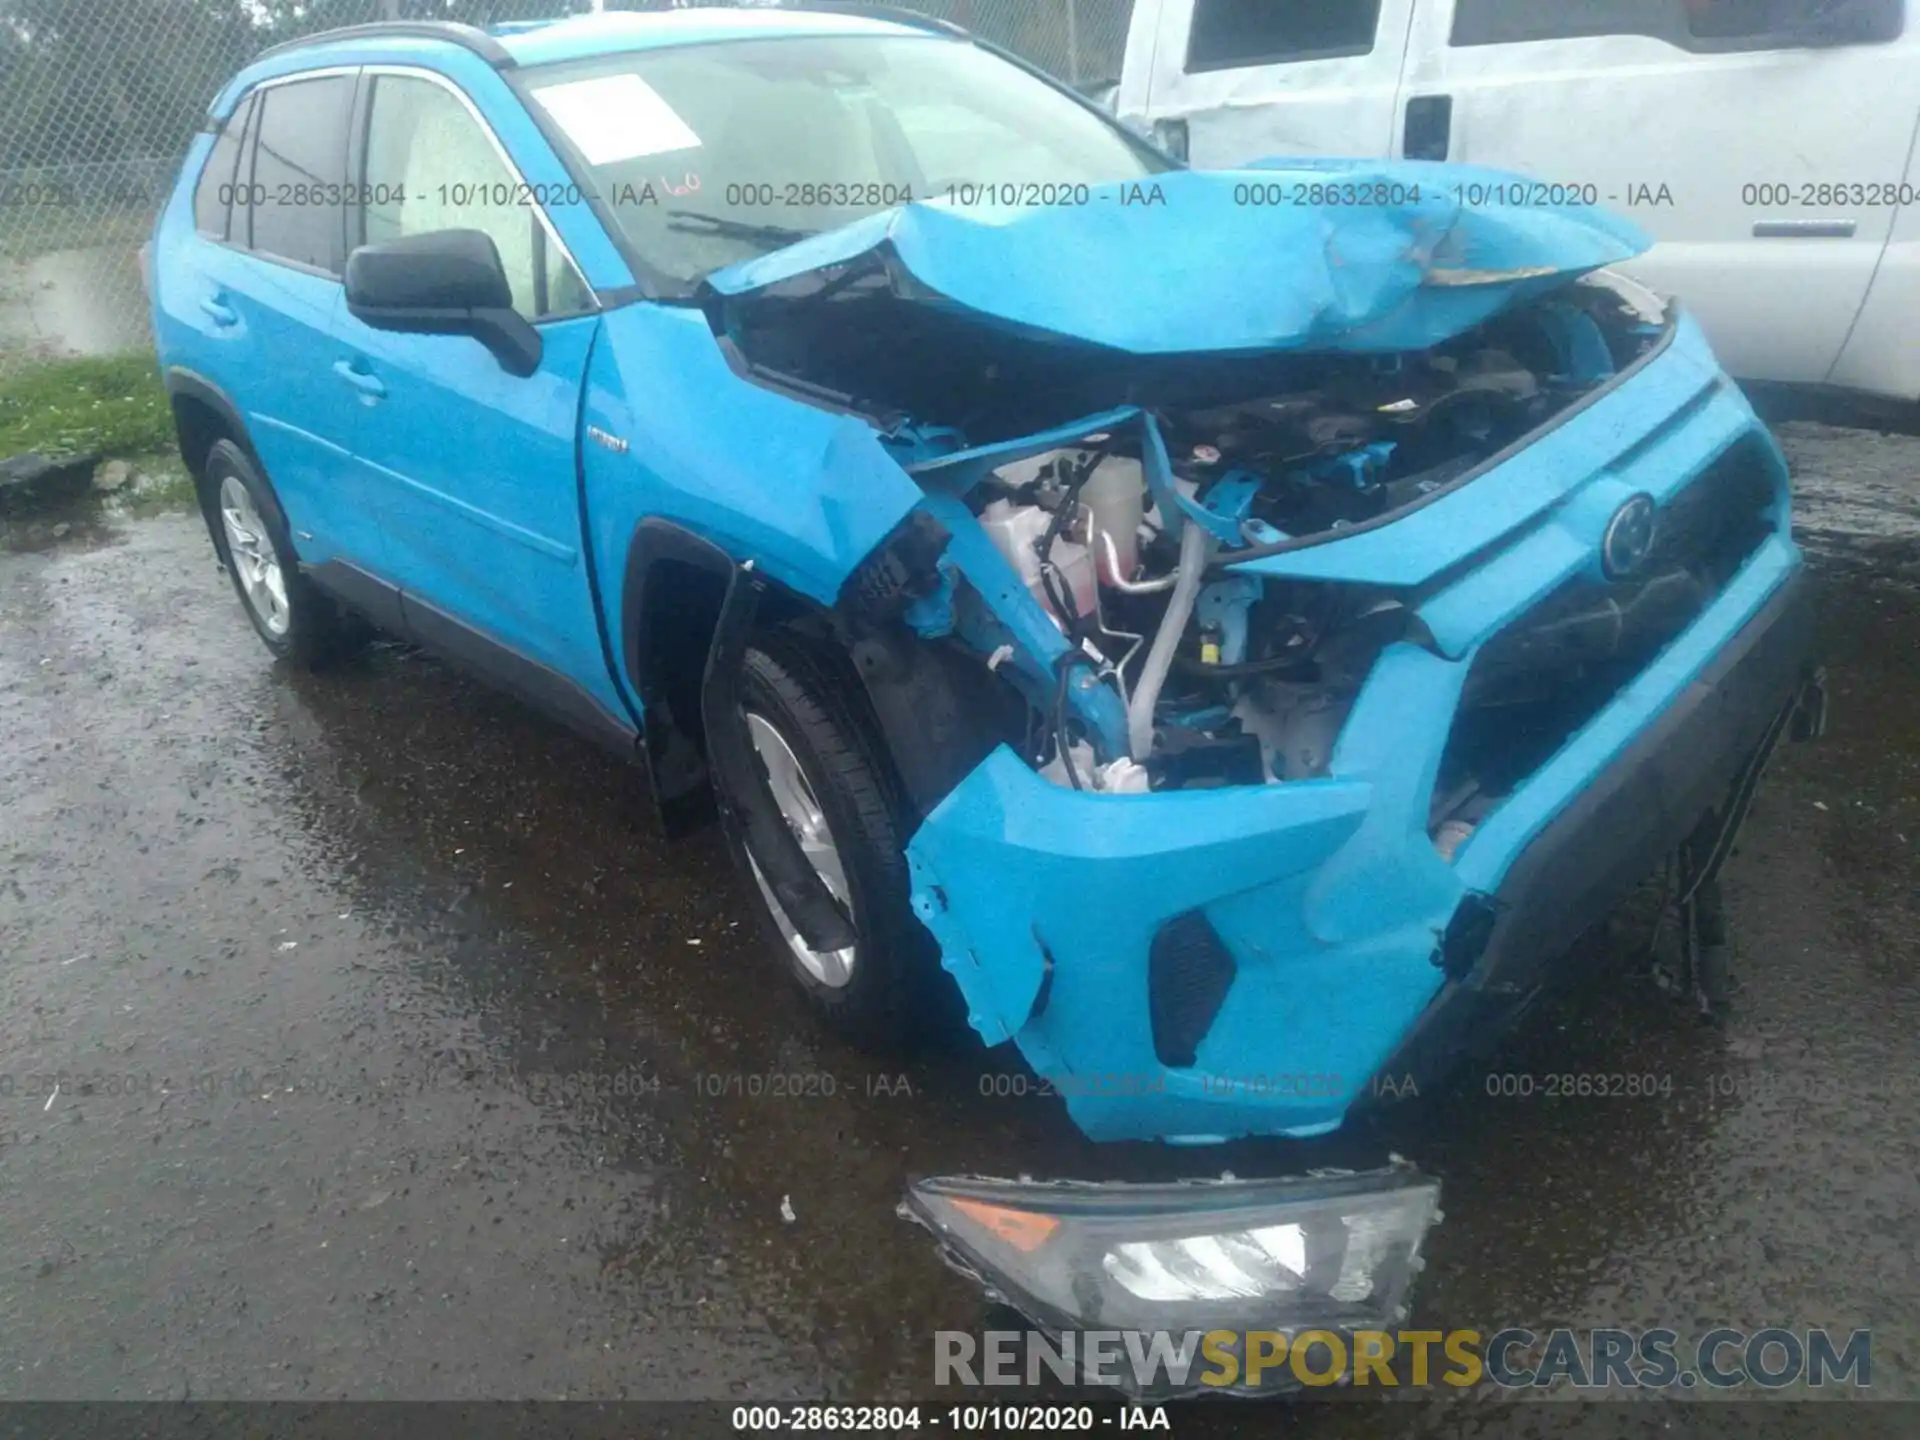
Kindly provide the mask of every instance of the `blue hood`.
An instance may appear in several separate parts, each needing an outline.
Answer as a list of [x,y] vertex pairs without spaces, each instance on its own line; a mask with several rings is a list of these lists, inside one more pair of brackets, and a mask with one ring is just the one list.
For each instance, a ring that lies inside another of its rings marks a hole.
[[[711,291],[735,300],[864,260],[883,267],[898,297],[974,316],[988,324],[1139,356],[1317,351],[1386,352],[1427,348],[1482,322],[1510,304],[1644,252],[1651,240],[1630,223],[1589,207],[1465,206],[1456,197],[1463,182],[1512,180],[1502,172],[1411,162],[1384,164],[1334,161],[1227,172],[1174,171],[1145,180],[1095,187],[1086,205],[963,207],[941,200],[881,212],[707,277]],[[1297,186],[1325,189],[1325,205],[1295,206]],[[1253,205],[1248,186],[1285,203]]]

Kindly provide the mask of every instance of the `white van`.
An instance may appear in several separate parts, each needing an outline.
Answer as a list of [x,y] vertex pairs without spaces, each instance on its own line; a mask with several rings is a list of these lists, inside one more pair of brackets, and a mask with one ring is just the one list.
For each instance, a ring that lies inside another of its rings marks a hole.
[[[1629,270],[1647,285],[1678,296],[1705,328],[1726,368],[1743,379],[1833,386],[1907,401],[1920,400],[1920,24],[1902,0],[1136,0],[1115,110],[1201,167],[1228,167],[1275,155],[1439,159],[1505,168],[1531,178],[1521,203],[1589,202],[1626,214],[1660,242]],[[1465,185],[1467,204],[1512,202],[1515,187]]]

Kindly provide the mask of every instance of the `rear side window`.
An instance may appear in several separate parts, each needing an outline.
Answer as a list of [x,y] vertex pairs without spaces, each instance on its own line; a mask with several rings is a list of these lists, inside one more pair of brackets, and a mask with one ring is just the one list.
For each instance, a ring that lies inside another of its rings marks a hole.
[[337,275],[342,269],[343,196],[349,123],[354,83],[350,75],[336,75],[273,85],[260,92],[250,191],[252,202],[251,246],[255,251]]
[[1275,63],[1366,54],[1372,50],[1379,21],[1380,0],[1194,0],[1186,68],[1191,73]]
[[[1458,0],[1451,42],[1455,47],[1614,35],[1643,35],[1696,50],[1781,48],[1847,41],[1871,43],[1899,38],[1903,24],[1902,0],[1855,0],[1837,7],[1833,0],[1554,0]],[[1822,42],[1822,29],[1839,22],[1845,29]]]
[[241,142],[255,99],[250,94],[235,109],[218,134],[202,172],[194,196],[195,226],[201,233],[220,240],[228,238],[228,226],[237,161],[242,149]]

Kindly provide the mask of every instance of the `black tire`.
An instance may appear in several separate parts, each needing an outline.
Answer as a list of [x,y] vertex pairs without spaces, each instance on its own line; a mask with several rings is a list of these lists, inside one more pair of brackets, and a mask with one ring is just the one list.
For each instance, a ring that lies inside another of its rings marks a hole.
[[[812,1011],[851,1044],[870,1053],[898,1054],[948,1028],[951,983],[937,965],[937,947],[910,909],[901,788],[855,676],[835,652],[786,630],[756,636],[745,652],[739,690],[743,709],[773,725],[799,762],[844,867],[856,940],[850,977],[840,986],[827,985],[807,970],[788,942],[748,862],[748,849],[736,824],[726,823],[728,845],[746,880],[757,915],[778,962]],[[756,763],[757,783],[767,784],[763,768]]]
[[[360,617],[344,609],[301,572],[286,517],[273,490],[244,449],[228,438],[211,445],[200,483],[203,504],[218,557],[250,622],[273,654],[309,669],[322,669],[359,649],[371,635],[371,627]],[[237,565],[223,512],[222,491],[231,478],[246,490],[277,561],[286,604],[284,628],[277,628],[252,597]]]

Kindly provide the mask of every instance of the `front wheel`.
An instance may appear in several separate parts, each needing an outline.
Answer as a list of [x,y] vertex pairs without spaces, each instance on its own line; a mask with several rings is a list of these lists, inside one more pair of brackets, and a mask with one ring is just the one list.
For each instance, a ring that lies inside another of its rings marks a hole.
[[729,846],[754,882],[756,907],[782,966],[810,1008],[853,1044],[870,1051],[897,1052],[927,1032],[939,1014],[935,985],[944,979],[934,962],[933,942],[911,913],[898,783],[873,721],[859,702],[859,681],[831,655],[788,631],[756,637],[745,653],[739,695],[756,762],[755,771],[817,875],[852,924],[856,942],[843,950],[817,951],[809,946],[782,907],[737,824],[727,824]]

